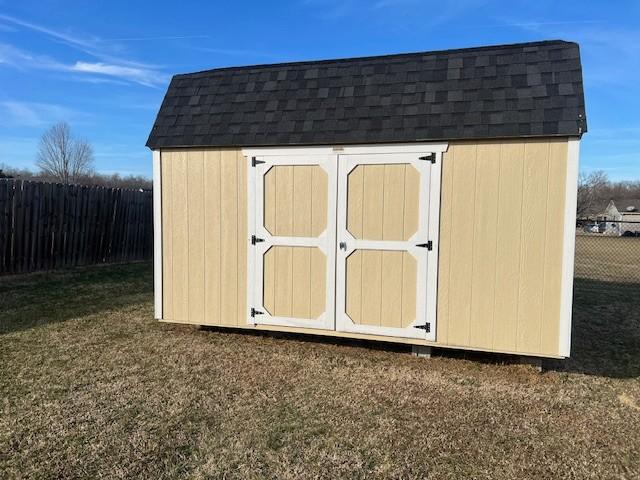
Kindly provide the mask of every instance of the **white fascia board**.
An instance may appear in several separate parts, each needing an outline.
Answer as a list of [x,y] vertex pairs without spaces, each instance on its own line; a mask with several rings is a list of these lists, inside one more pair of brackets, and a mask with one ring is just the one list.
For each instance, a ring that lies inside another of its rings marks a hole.
[[567,171],[565,191],[565,204],[563,250],[561,291],[559,346],[559,356],[570,357],[571,341],[572,309],[573,294],[576,218],[577,198],[577,189],[579,169],[579,156],[580,138],[572,138],[568,140],[567,159]]

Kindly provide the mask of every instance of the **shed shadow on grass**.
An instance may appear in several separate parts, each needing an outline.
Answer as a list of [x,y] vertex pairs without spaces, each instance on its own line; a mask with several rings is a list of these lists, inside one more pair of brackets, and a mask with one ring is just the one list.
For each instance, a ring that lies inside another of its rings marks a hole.
[[55,323],[141,302],[146,302],[153,293],[152,264],[148,262],[126,264],[90,266],[47,272],[0,277],[0,335],[21,331],[40,326]]
[[[563,360],[543,359],[544,370],[592,375],[613,378],[633,378],[640,377],[640,284],[611,282],[581,279],[575,279],[573,312],[571,357]],[[335,344],[357,346],[369,349],[403,352],[411,351],[411,347],[403,344],[370,341],[318,335],[306,335],[269,331],[238,329],[226,327],[202,326],[203,330],[225,333],[233,332],[238,334],[288,338],[306,342]],[[478,362],[502,364],[521,363],[521,356],[452,349],[434,348],[434,354],[454,358],[463,358]]]
[[548,366],[556,370],[615,378],[635,378],[640,376],[640,284],[613,282],[576,278],[574,282],[574,292],[571,349],[571,357],[565,360],[549,362]]

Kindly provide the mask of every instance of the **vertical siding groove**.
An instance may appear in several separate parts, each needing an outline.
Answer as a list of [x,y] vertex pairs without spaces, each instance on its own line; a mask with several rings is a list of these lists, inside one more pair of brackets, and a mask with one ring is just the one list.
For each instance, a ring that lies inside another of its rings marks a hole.
[[[246,177],[242,176],[243,167],[241,160],[242,157],[239,151],[235,151],[237,196],[236,201],[236,265],[246,264],[246,248],[245,237],[242,226],[246,224],[246,202],[243,202],[243,192],[246,185]],[[233,322],[237,327],[241,317],[243,317],[244,306],[242,300],[244,288],[246,284],[246,279],[241,272],[246,272],[246,268],[244,269],[237,268],[236,281],[236,314]]]
[[173,234],[172,230],[173,222],[173,169],[172,154],[168,152],[166,153],[161,153],[161,162],[167,162],[167,165],[161,165],[161,170],[166,176],[161,184],[163,189],[163,195],[166,195],[162,203],[163,209],[163,247],[163,260],[168,268],[163,267],[163,318],[174,320],[173,281],[173,260],[174,256],[173,247]]
[[[361,200],[362,204],[361,211],[360,234],[359,238],[362,238],[364,236],[365,202],[365,179],[366,165],[363,165],[358,168],[362,168],[362,175]],[[360,289],[359,298],[360,302],[359,313],[359,321],[360,323],[364,322],[363,313],[363,299],[364,295],[363,288],[363,267],[365,259],[364,253],[361,249],[360,254],[360,283],[359,287]],[[351,171],[352,174],[355,170],[355,169]],[[355,232],[352,232],[354,235],[355,237]]]
[[[520,312],[521,294],[522,280],[521,278],[523,266],[522,267],[523,257],[524,241],[523,232],[525,213],[525,205],[524,196],[521,197],[519,224],[520,222],[520,242],[518,288],[518,293],[516,305],[515,328],[515,350],[518,350],[520,345],[519,336],[519,324]],[[525,142],[523,157],[523,164],[521,184],[524,188],[524,183],[526,175],[526,153],[527,145]]]
[[209,297],[208,292],[208,279],[209,259],[207,245],[207,224],[206,220],[209,216],[207,210],[207,191],[206,187],[207,171],[207,157],[206,152],[203,152],[203,165],[202,169],[203,173],[202,178],[203,206],[203,250],[204,272],[204,278],[203,282],[204,284],[203,319],[206,323],[207,319],[207,298]]
[[[274,212],[273,235],[278,235],[279,229],[278,213],[280,209],[279,201],[280,197],[278,184],[280,170],[273,167],[274,183],[274,201],[275,207]],[[276,294],[279,290],[278,279],[276,273],[279,263],[279,255],[280,249],[271,247],[273,248],[274,266],[272,279],[273,277],[273,306],[274,312],[272,312],[275,316],[276,308]]]
[[[382,317],[383,313],[384,282],[383,267],[385,252],[383,251],[379,251],[380,269],[380,284],[379,307],[379,325],[382,326],[384,321]],[[386,165],[382,165],[382,199],[381,232],[381,237],[384,241],[385,237],[384,223],[386,206],[385,199],[385,183],[387,167]]]
[[469,321],[467,327],[467,343],[470,344],[474,343],[471,333],[474,320],[474,313],[471,308],[473,304],[473,298],[475,287],[472,281],[474,272],[474,260],[476,251],[477,243],[475,240],[475,234],[476,232],[475,225],[477,221],[476,211],[477,201],[477,193],[478,187],[477,183],[478,179],[478,165],[477,167],[478,159],[478,145],[476,144],[473,149],[473,165],[474,175],[473,184],[474,188],[473,195],[474,200],[473,203],[473,213],[471,219],[473,231],[472,232],[471,250],[470,281],[469,304],[470,305],[469,312]]
[[[218,283],[218,291],[219,289],[218,298],[218,322],[223,324],[222,313],[222,306],[223,292],[222,288],[223,284],[222,271],[222,228],[219,227],[218,232],[218,264],[220,271],[220,280]],[[217,167],[219,172],[219,201],[218,206],[220,223],[222,227],[223,202],[222,193],[223,190],[222,185],[223,180],[222,175],[222,153],[219,151],[218,159],[218,163]]]
[[[309,251],[309,313],[306,315],[310,318],[312,317],[313,307],[312,309],[313,287],[313,270],[312,261],[313,251]],[[316,172],[316,169],[312,167],[311,170],[311,186],[310,184],[311,192],[311,227],[309,230],[309,235],[314,235],[314,225],[315,225],[313,212],[314,210],[314,201],[313,203],[314,195],[313,185],[314,181],[313,178]],[[346,292],[343,293],[346,295]]]
[[491,329],[490,347],[495,349],[495,335],[493,334],[495,327],[495,315],[497,294],[496,294],[498,285],[497,282],[497,269],[499,237],[498,224],[498,219],[500,206],[499,199],[499,193],[501,182],[501,166],[503,145],[500,145],[498,151],[498,156],[497,163],[498,161],[497,188],[498,200],[496,203],[496,222],[495,226],[496,234],[495,250],[494,257],[496,264],[494,268],[493,289],[494,293],[492,314],[490,331]]
[[456,190],[455,187],[454,176],[455,154],[457,151],[457,146],[452,146],[451,151],[450,167],[451,173],[451,184],[449,192],[449,216],[448,220],[449,232],[448,245],[449,259],[447,267],[449,295],[447,305],[447,344],[451,336],[451,326],[452,322],[451,311],[451,284],[452,286],[451,277],[451,261],[452,241],[453,237],[452,230],[453,206],[452,205]]
[[545,206],[544,236],[543,237],[545,243],[542,254],[543,256],[542,267],[543,265],[542,274],[542,290],[541,294],[542,298],[542,306],[540,312],[539,327],[537,351],[541,351],[542,343],[543,317],[545,310],[545,292],[544,285],[546,285],[546,270],[547,248],[546,248],[548,225],[548,211],[550,191],[548,187],[550,179],[550,173],[551,169],[550,162],[550,149],[551,145],[549,142],[546,146],[547,164],[546,181],[547,189],[546,193]]
[[[405,296],[404,284],[405,272],[404,252],[401,256],[401,273],[400,302],[401,307],[400,310],[400,327],[404,328],[410,323],[411,319],[407,320],[405,317],[406,313],[404,308]],[[406,224],[405,225],[406,204],[406,185],[407,187],[406,174],[407,170],[406,165],[403,165],[403,180],[402,203],[402,233],[403,239],[407,239]]]
[[[295,210],[295,193],[296,175],[297,167],[291,167],[291,210],[290,208],[291,216],[291,230],[290,235],[295,235],[295,230],[296,219]],[[289,289],[290,299],[290,314],[293,318],[294,306],[294,253],[295,251],[293,247],[289,247],[291,263],[290,268],[290,283],[291,285]]]
[[[186,298],[188,303],[190,287],[189,262],[189,251],[190,253],[189,239],[187,239],[187,254],[186,277]],[[186,223],[186,231],[188,236],[189,228],[189,194],[188,179],[187,182],[185,195],[186,201],[185,211]],[[189,165],[188,158],[188,153],[184,152],[183,156],[183,160],[185,163],[185,168],[187,172],[187,180],[188,178]],[[189,306],[187,302],[186,309],[186,320],[189,321]]]

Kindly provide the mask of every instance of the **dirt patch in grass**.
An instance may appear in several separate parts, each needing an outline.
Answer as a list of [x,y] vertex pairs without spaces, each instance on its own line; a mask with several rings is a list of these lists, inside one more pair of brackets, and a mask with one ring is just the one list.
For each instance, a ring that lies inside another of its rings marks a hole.
[[[202,330],[195,327],[155,323],[152,319],[151,271],[149,264],[83,270],[2,280],[0,316],[0,477],[13,478],[591,478],[638,478],[640,474],[640,411],[629,406],[640,400],[637,341],[638,321],[632,297],[620,294],[620,307],[602,307],[595,303],[577,308],[574,335],[578,344],[578,357],[540,375],[527,366],[502,364],[498,356],[482,362],[446,356],[423,360],[404,353],[359,345],[306,342],[297,339]],[[592,337],[609,325],[601,353],[589,358],[586,351],[599,344]],[[607,339],[613,332],[625,332],[625,339]],[[577,294],[595,285],[578,285]]]

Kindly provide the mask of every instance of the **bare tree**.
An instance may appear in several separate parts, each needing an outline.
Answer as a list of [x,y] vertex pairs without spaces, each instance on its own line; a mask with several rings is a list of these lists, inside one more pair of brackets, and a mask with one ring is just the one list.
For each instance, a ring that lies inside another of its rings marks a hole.
[[579,218],[589,214],[591,209],[594,207],[596,202],[605,199],[606,194],[611,185],[606,172],[599,170],[587,174],[581,173],[578,181],[577,204],[577,215]]
[[65,184],[74,183],[81,177],[93,173],[93,150],[91,146],[86,140],[73,138],[68,123],[62,122],[54,125],[42,135],[39,147],[37,165],[43,174],[48,175]]

